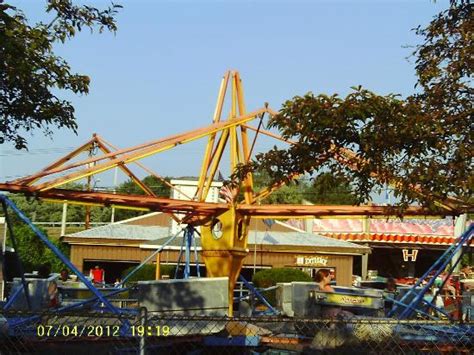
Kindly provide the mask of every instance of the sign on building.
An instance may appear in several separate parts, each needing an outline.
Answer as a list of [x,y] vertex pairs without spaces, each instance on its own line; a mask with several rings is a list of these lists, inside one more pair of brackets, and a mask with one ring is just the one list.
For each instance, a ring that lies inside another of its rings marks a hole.
[[417,258],[418,250],[416,249],[411,249],[411,253],[409,249],[402,249],[404,263],[410,261],[415,262]]
[[327,256],[315,255],[313,256],[297,256],[296,259],[296,265],[300,266],[313,267],[319,267],[324,266],[325,268],[328,264],[329,259]]

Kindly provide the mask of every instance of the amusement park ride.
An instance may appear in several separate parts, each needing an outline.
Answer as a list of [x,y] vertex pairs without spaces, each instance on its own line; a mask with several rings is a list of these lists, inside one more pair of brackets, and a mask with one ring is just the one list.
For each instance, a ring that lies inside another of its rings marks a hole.
[[[200,227],[202,254],[208,277],[229,276],[229,298],[239,276],[244,257],[248,254],[247,243],[250,218],[300,218],[332,216],[388,216],[394,214],[394,209],[389,206],[344,206],[266,205],[259,202],[283,185],[284,181],[278,182],[259,191],[254,191],[252,173],[248,173],[237,188],[227,188],[225,203],[215,203],[205,202],[225,152],[230,152],[230,171],[234,171],[238,164],[248,163],[253,157],[256,141],[259,136],[268,136],[290,144],[295,144],[263,128],[264,115],[272,116],[278,114],[267,105],[251,112],[246,111],[242,84],[238,71],[227,71],[221,83],[216,106],[211,125],[125,149],[118,149],[96,133],[88,142],[35,174],[12,181],[0,184],[0,190],[22,194],[40,199],[83,204],[87,206],[96,205],[133,208],[168,213],[179,223],[188,226],[187,233],[194,233],[196,227]],[[207,141],[196,193],[187,201],[158,196],[132,172],[131,166],[136,165],[144,169],[147,173],[164,180],[161,176],[145,167],[140,160],[171,149],[177,146],[203,138]],[[90,183],[93,176],[115,168],[120,169],[144,191],[145,195],[129,195],[117,193],[94,191]],[[347,149],[328,147],[331,158],[350,167],[358,158],[355,153]],[[470,209],[453,198],[439,203],[447,215],[458,215]],[[411,206],[403,213],[408,216],[434,214],[425,208]],[[83,190],[69,189],[68,184],[85,179],[89,182]],[[226,95],[230,97],[230,113],[223,118]],[[76,159],[82,154],[90,154],[84,160]],[[238,200],[239,192],[244,196],[242,201]],[[251,121],[257,121],[256,125],[251,125]],[[315,161],[315,167],[321,162]],[[294,179],[296,175],[288,178]]]

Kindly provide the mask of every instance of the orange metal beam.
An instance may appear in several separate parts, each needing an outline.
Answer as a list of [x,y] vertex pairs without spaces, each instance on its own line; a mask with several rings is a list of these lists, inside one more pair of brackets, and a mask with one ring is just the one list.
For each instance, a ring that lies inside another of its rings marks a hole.
[[[328,151],[333,153],[333,158],[352,169],[357,169],[356,163],[364,163],[362,158],[361,158],[353,151],[347,148],[338,148],[337,150],[335,145],[331,145]],[[447,198],[439,200],[435,202],[438,206],[448,210],[455,210],[459,206],[467,206],[464,201],[451,197],[447,197]],[[268,136],[290,144],[295,144],[295,141],[285,139],[279,135],[264,129],[259,129],[258,131],[263,134]],[[257,132],[256,128],[247,124],[243,124],[242,126]],[[421,195],[425,195],[420,188],[414,187],[413,190]],[[283,183],[275,183],[275,190],[283,185]],[[380,176],[374,172],[370,175],[375,178],[380,178]],[[395,187],[400,183],[393,181],[389,184]],[[258,197],[261,198],[270,194],[266,192]]]
[[[32,195],[36,197],[55,200],[70,200],[91,204],[126,206],[170,213],[183,213],[195,216],[208,216],[221,214],[230,208],[227,204],[179,200],[146,196],[115,194],[90,191],[79,191],[60,189],[53,189],[39,192],[35,191],[29,186],[12,184],[0,184],[0,190]],[[236,211],[245,216],[283,218],[317,216],[383,216],[398,215],[398,210],[391,206],[328,206],[306,205],[255,205],[241,204],[236,207]],[[421,207],[408,207],[403,214],[407,216],[430,215],[443,215],[469,213],[474,212],[474,208],[446,212],[434,211]]]
[[[103,160],[109,159],[113,156],[116,156],[128,153],[142,149],[152,146],[165,143],[170,140],[178,138],[184,136],[184,134],[178,134],[156,141],[148,142],[143,144],[128,148],[118,150],[112,153],[107,154],[100,156],[89,158],[85,160],[71,164],[66,166],[60,167],[56,164],[56,166],[47,170],[43,170],[39,172],[21,179],[23,180],[31,180],[35,179],[36,180],[42,177],[78,167],[89,165],[96,162]],[[84,147],[88,147],[87,142],[86,144],[75,150],[76,151]]]
[[132,207],[150,210],[151,211],[158,211],[170,213],[193,213],[199,215],[214,215],[224,212],[229,207],[225,204],[200,202],[157,197],[140,195],[131,195],[107,193],[91,191],[80,191],[61,189],[53,189],[38,192],[25,185],[5,184],[0,184],[0,190],[29,195],[40,198],[65,201],[69,200],[81,202],[88,204],[98,204],[106,206],[114,205]]
[[[212,158],[211,154],[213,150],[215,142],[215,138],[217,133],[212,133],[214,134],[209,135],[204,156],[200,174],[199,176],[198,185],[195,195],[200,202],[206,199],[202,195],[204,184],[206,180],[209,168],[213,158]],[[213,123],[219,122],[221,117],[230,74],[230,71],[227,71],[222,79],[215,110],[213,118]]]
[[253,131],[258,132],[260,133],[276,139],[284,142],[290,144],[295,144],[296,142],[294,141],[285,139],[279,135],[269,131],[261,128],[259,129],[256,128],[247,124],[242,124],[241,127],[247,128]]
[[[163,177],[147,167],[141,163],[137,161],[133,163],[135,164],[141,168],[149,174],[155,177],[161,181],[167,186],[171,189],[176,191],[178,192],[190,200],[191,200],[191,197],[190,197],[181,190],[176,187],[169,182]],[[118,148],[112,144],[101,137],[99,138],[103,144],[105,144],[115,150],[118,150]]]
[[[239,115],[244,115],[246,110],[245,105],[243,88],[242,83],[240,76],[238,72],[236,72],[234,77],[235,77],[236,88],[237,98],[238,103]],[[248,143],[248,136],[247,131],[244,125],[240,125],[241,140],[242,148],[242,154],[243,156],[240,162],[245,164],[249,162],[250,158],[250,151]],[[253,194],[253,177],[252,173],[248,173],[243,180],[243,186],[245,202],[247,203],[251,203]]]
[[210,189],[219,165],[221,159],[224,151],[224,149],[229,137],[229,130],[225,130],[227,131],[223,131],[215,151],[213,157],[212,163],[210,167],[210,171],[205,184],[203,187],[203,192],[201,196],[201,201],[204,201]]
[[[88,159],[64,166],[69,160],[101,140],[94,134],[93,139],[34,175],[15,180],[19,184],[0,184],[0,190],[25,193],[48,199],[79,201],[88,204],[97,202],[104,205],[128,206],[155,211],[162,211],[168,213],[183,213],[197,220],[207,219],[211,215],[221,213],[229,207],[225,204],[216,204],[192,201],[175,200],[153,196],[134,196],[86,191],[82,192],[55,188],[66,183],[82,179],[118,166],[148,193],[154,193],[146,186],[124,165],[133,162],[138,164],[138,160],[169,149],[175,146],[208,136],[208,144],[203,162],[197,194],[202,201],[208,191],[218,167],[228,138],[231,140],[231,164],[233,168],[237,162],[248,162],[249,156],[247,129],[257,130],[246,123],[266,112],[273,116],[279,114],[268,107],[246,114],[241,81],[238,72],[227,72],[222,80],[212,124],[208,126],[142,144],[134,147],[111,151],[103,143],[98,146],[106,153],[101,156]],[[238,211],[244,215],[285,217],[330,216],[358,216],[362,215],[381,216],[397,214],[397,210],[392,207],[378,206],[315,206],[281,205],[256,206],[250,204],[268,195],[285,183],[280,181],[261,191],[252,198],[252,176],[246,176],[241,183],[244,188],[246,204],[238,205]],[[365,161],[353,151],[331,145],[328,149],[328,154],[317,161],[315,166],[331,157],[356,170]],[[438,204],[448,210],[451,215],[473,210],[473,206],[467,206],[457,199],[448,199]],[[230,118],[226,121],[220,121],[229,79],[232,80],[232,97]],[[63,177],[53,179],[34,186],[29,185],[46,176],[82,167],[82,171],[74,171]],[[409,207],[405,215],[439,215],[439,212],[432,212],[420,207]],[[259,133],[293,144],[296,143],[263,129],[258,129]],[[388,179],[374,172],[373,177],[383,181]],[[241,148],[236,130],[238,125],[241,130]],[[222,132],[219,142],[215,142],[216,134]],[[421,187],[413,187],[418,193],[423,194]],[[92,167],[91,164],[109,159]],[[296,178],[299,174],[293,174],[290,179]]]
[[[97,139],[95,133],[92,139],[87,142],[81,146],[77,148],[63,157],[52,163],[43,169],[40,173],[47,174],[51,170],[56,168],[62,165],[79,154],[86,151],[90,149],[91,146],[95,143]],[[11,181],[11,183],[20,184],[31,184],[35,182],[40,177],[35,177],[36,174],[29,176],[25,177]]]
[[[332,206],[302,205],[238,205],[236,209],[240,214],[255,217],[271,217],[286,218],[312,216],[336,216],[340,215],[349,216],[394,216],[398,215],[396,208],[389,206],[346,206],[336,205]],[[408,207],[404,214],[405,216],[421,215],[442,215],[441,211],[435,212],[422,207]]]
[[[37,179],[47,175],[58,173],[67,170],[90,164],[102,160],[109,159],[113,156],[118,156],[124,154],[131,153],[135,151],[139,151],[146,148],[156,146],[161,146],[171,141],[174,142],[180,142],[180,139],[187,137],[195,133],[200,134],[207,129],[215,128],[213,124],[183,133],[173,135],[157,140],[151,141],[135,146],[117,150],[112,153],[87,159],[82,161],[59,168],[60,165],[69,160],[74,156],[88,148],[91,144],[95,142],[94,138],[68,155],[39,172],[29,176],[13,181],[14,183],[29,180]],[[226,121],[230,126],[239,124],[238,120],[242,118],[245,122],[254,119],[255,117],[250,117],[251,113],[242,117],[238,117],[234,119],[238,122],[232,122]],[[262,112],[267,112],[272,115],[277,113],[268,107],[255,111],[255,116],[256,116]],[[212,133],[228,128],[227,124],[225,127],[217,127]],[[194,139],[201,138],[210,133],[205,133]],[[181,142],[180,145],[187,142]],[[170,145],[170,148],[176,145]]]
[[[44,190],[57,187],[66,183],[78,180],[86,177],[92,175],[106,171],[118,165],[132,162],[172,148],[178,145],[190,142],[201,138],[213,133],[230,128],[245,122],[252,120],[258,115],[264,112],[268,112],[268,108],[263,108],[249,114],[226,121],[216,123],[199,129],[193,130],[177,138],[167,140],[166,142],[149,147],[137,152],[130,153],[126,155],[94,166],[94,167],[75,172],[65,176],[36,186],[36,190]],[[110,154],[106,154],[107,157],[119,153],[115,152]],[[92,162],[92,159],[87,162]]]
[[[237,153],[238,147],[237,134],[236,127],[234,126],[229,128],[230,146],[230,170],[233,172],[238,163],[238,151]],[[231,106],[230,119],[234,119],[237,115],[237,89],[236,85],[235,76],[233,72],[232,79],[232,83],[231,95],[232,99],[231,102]]]
[[[119,164],[118,167],[119,168],[137,185],[144,191],[147,195],[156,197],[156,194],[137,177],[133,173],[130,169],[123,164]],[[101,149],[105,154],[111,153],[111,150],[110,150],[106,147],[104,143],[102,143],[99,138],[97,142],[99,149]],[[115,156],[111,157],[115,159]]]

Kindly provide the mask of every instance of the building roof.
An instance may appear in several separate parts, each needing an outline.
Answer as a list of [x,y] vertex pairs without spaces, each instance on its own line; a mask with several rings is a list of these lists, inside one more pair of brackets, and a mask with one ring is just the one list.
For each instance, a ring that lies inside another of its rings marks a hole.
[[74,233],[66,236],[68,239],[73,238],[88,238],[93,239],[97,238],[104,239],[114,239],[137,240],[144,240],[149,241],[161,238],[169,237],[169,228],[161,226],[146,226],[123,224],[115,223]]
[[[314,248],[322,248],[326,253],[332,249],[340,253],[362,254],[371,252],[369,247],[334,238],[329,237],[318,234],[307,233],[303,230],[279,221],[268,219],[262,220],[253,218],[250,223],[250,229],[248,239],[248,244],[265,246],[277,249]],[[76,239],[118,239],[136,241],[145,241],[139,246],[148,249],[154,249],[160,247],[172,236],[167,221],[171,220],[168,215],[160,213],[152,213],[141,216],[67,235],[67,242]],[[167,247],[174,249],[181,247],[183,241],[182,234],[173,240]],[[196,237],[196,247],[201,248],[200,238]],[[161,225],[150,225],[148,224],[161,222]]]
[[[248,245],[255,245],[285,247],[324,248],[326,252],[329,249],[336,249],[341,252],[360,254],[370,252],[370,248],[353,243],[308,233],[295,232],[265,231],[250,231],[248,238]],[[170,237],[161,238],[141,244],[140,247],[150,249],[157,248],[164,244]],[[178,236],[174,240],[167,245],[171,248],[181,247],[183,240],[182,236]],[[200,238],[196,236],[196,247],[201,248]]]

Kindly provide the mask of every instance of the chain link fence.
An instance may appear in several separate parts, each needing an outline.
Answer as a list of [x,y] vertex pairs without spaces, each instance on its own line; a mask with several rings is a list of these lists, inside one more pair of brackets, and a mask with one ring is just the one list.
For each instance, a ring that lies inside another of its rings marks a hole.
[[452,323],[440,321],[413,320],[405,321],[386,319],[352,317],[329,319],[304,319],[273,317],[236,318],[148,313],[143,308],[139,313],[132,315],[113,315],[102,313],[79,312],[67,314],[43,313],[39,314],[23,313],[4,313],[1,325],[0,352],[4,354],[12,353],[27,354],[189,354],[264,354],[361,353],[365,354],[442,353],[474,353],[474,323]]

